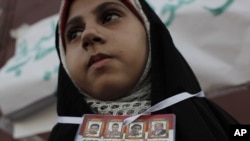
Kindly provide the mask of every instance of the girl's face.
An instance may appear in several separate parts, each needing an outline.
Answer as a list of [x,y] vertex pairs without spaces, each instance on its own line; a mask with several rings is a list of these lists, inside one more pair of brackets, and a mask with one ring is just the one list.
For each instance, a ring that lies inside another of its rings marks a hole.
[[146,32],[143,25],[140,21],[129,9],[125,4],[118,0],[74,0],[71,6],[66,24],[65,32],[64,35],[66,47],[66,64],[72,78],[81,89],[93,97],[102,100],[113,100],[121,97],[125,95],[134,87],[144,70],[147,58],[147,41]]

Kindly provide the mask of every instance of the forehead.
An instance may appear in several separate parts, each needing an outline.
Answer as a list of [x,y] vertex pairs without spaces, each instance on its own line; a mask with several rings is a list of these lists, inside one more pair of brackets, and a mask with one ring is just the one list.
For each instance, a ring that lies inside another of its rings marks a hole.
[[102,6],[105,6],[112,5],[113,3],[114,7],[117,3],[117,7],[119,5],[124,5],[122,6],[126,7],[121,0],[74,0],[71,5],[69,11],[69,17],[70,17],[81,14],[87,14],[93,12],[93,10],[97,9],[98,11],[98,8],[102,8]]

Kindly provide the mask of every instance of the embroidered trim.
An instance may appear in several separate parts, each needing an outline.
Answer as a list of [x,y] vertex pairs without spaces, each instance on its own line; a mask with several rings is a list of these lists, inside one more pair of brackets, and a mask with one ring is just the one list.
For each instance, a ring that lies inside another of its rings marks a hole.
[[[192,94],[185,92],[178,94],[175,95],[162,101],[151,107],[144,112],[138,115],[132,116],[127,118],[123,121],[123,125],[127,125],[132,122],[134,121],[142,115],[147,115],[153,112],[155,112],[163,109],[173,105],[184,100],[194,97],[205,97],[205,95],[203,91],[201,91],[195,94]],[[81,124],[84,118],[85,117],[75,117],[59,116],[58,119],[58,123],[67,124]]]
[[194,97],[203,97],[205,96],[203,92],[201,90],[201,92],[194,94],[192,94],[185,92],[175,95],[160,102],[151,107],[144,112],[140,114],[126,118],[123,122],[123,125],[127,125],[132,122],[134,121],[142,115],[147,115],[153,112],[155,112],[163,109],[173,105],[184,100]]

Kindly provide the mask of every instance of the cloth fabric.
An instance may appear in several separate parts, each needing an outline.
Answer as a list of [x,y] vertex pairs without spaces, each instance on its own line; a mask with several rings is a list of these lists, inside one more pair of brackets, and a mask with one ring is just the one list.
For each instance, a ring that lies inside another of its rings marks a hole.
[[[169,32],[159,18],[144,0],[138,0],[143,12],[149,21],[150,25],[149,38],[151,49],[150,51],[151,55],[151,66],[150,70],[151,84],[151,91],[150,95],[151,99],[151,105],[154,105],[163,100],[182,92],[197,93],[201,91],[201,89],[197,80],[191,69],[183,57],[175,47]],[[195,97],[191,98],[164,109],[151,114],[161,114],[174,113],[176,116],[176,141],[201,141],[199,140],[208,141],[216,141],[220,140],[227,141],[229,140],[229,128],[231,124],[237,124],[239,123],[214,103],[205,98]],[[64,53],[62,49],[58,47],[62,45],[60,37],[57,28],[56,41],[56,45],[59,56],[61,59],[59,70],[59,74],[57,96],[58,96],[57,111],[59,116],[65,116],[80,117],[86,114],[95,113],[88,104],[84,97],[71,79],[63,65],[65,63],[62,54]],[[77,130],[79,125],[57,123],[51,133],[49,140],[52,141],[57,141],[61,140],[70,141],[74,140]],[[135,5],[133,0],[124,0],[123,2],[132,9],[138,10],[138,6]],[[69,5],[69,1],[65,1],[62,6],[61,13],[68,12],[64,5]],[[60,25],[62,28],[62,22]]]

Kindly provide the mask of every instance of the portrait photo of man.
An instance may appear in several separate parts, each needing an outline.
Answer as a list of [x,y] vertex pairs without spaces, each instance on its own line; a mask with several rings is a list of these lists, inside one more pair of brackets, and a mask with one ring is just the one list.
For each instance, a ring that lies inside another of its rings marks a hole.
[[162,122],[152,122],[152,128],[150,136],[153,137],[165,137],[169,134],[167,134],[166,125],[166,121]]
[[122,136],[121,132],[122,126],[121,124],[123,123],[114,122],[110,122],[109,125],[108,132],[107,130],[106,137],[113,138],[117,138],[122,137],[121,134]]
[[140,137],[138,138],[142,137],[143,133],[142,135],[143,129],[143,124],[137,123],[133,123],[135,124],[131,124],[130,127],[128,137],[133,137],[131,138],[137,137],[135,138]]
[[90,122],[89,127],[86,133],[86,136],[92,136],[96,137],[100,135],[100,123],[91,123]]

